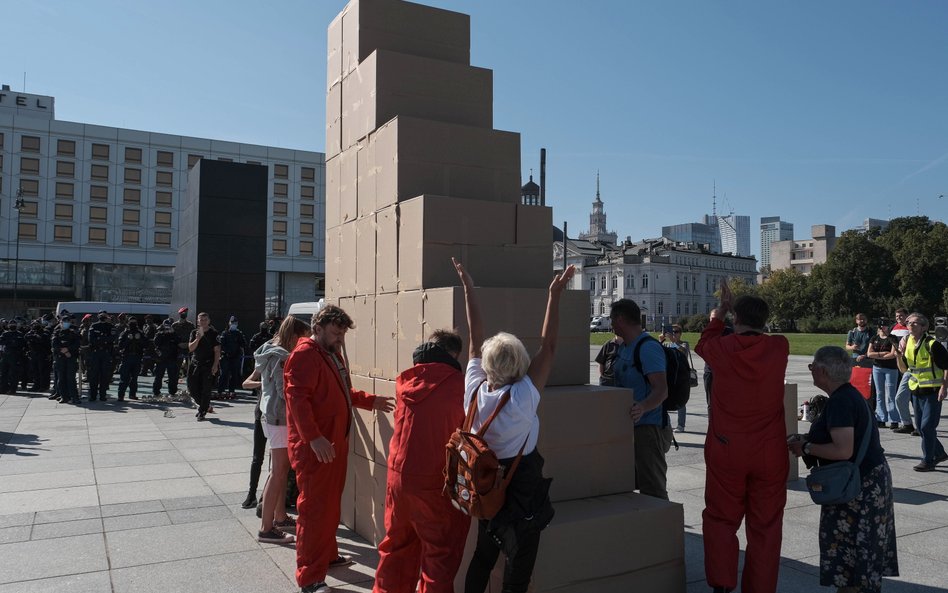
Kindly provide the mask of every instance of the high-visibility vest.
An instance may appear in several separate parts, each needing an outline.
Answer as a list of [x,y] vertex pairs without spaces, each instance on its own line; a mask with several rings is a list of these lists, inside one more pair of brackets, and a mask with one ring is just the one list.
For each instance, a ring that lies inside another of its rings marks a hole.
[[942,384],[943,371],[935,365],[931,352],[931,347],[935,339],[928,336],[923,337],[919,343],[911,334],[907,340],[905,355],[909,373],[911,373],[908,384],[911,390],[930,388],[939,389]]

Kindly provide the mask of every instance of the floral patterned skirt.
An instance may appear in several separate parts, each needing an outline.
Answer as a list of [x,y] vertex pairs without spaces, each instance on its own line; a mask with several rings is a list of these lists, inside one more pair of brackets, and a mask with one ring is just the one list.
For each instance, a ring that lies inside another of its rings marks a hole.
[[824,586],[847,587],[858,587],[861,592],[881,592],[882,577],[899,575],[897,554],[891,473],[887,462],[883,462],[862,478],[862,488],[860,494],[847,504],[822,506],[819,529],[820,557],[820,584]]

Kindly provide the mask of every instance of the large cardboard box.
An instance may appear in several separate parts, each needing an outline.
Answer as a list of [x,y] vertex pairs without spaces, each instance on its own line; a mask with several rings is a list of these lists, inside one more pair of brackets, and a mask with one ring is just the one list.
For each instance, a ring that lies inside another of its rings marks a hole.
[[551,498],[556,502],[630,492],[635,489],[634,445],[634,424],[627,413],[633,402],[632,391],[627,389],[584,385],[567,387],[547,387],[543,392],[538,411],[540,422],[538,449],[545,460],[544,475],[552,479]]
[[516,204],[520,199],[520,136],[515,133],[400,116],[380,127],[369,136],[369,143],[375,145],[377,208],[427,194],[505,202]]
[[376,222],[376,233],[377,251],[375,259],[376,267],[376,293],[381,294],[399,291],[398,252],[399,216],[398,205],[393,205],[377,212],[375,216]]
[[537,289],[548,287],[553,275],[550,251],[549,247],[540,247],[509,245],[476,245],[418,242],[412,234],[399,232],[399,285],[402,290],[459,286],[460,282],[451,260],[455,258],[465,266],[479,286]]
[[349,74],[374,51],[381,49],[464,64],[470,64],[470,19],[468,15],[399,0],[351,0],[341,13],[342,21],[342,76]]
[[426,119],[486,128],[492,128],[492,74],[490,70],[452,62],[431,59],[384,50],[377,50],[360,63],[342,82],[342,99],[345,104],[346,116],[343,121],[342,148],[347,148],[361,141],[371,132],[396,116],[412,116]]
[[341,253],[341,230],[337,227],[332,228],[327,228],[325,232],[326,241],[325,254],[325,287],[327,299],[335,299],[339,297],[341,292],[341,276],[343,272],[341,268],[342,264]]
[[352,222],[327,230],[327,245],[326,276],[327,290],[332,297],[351,296],[357,295],[356,286],[356,265],[357,243],[356,225]]
[[519,204],[516,207],[516,236],[515,241],[516,245],[537,246],[542,246],[552,251],[553,231],[552,208],[543,206],[530,206]]
[[376,295],[376,346],[375,367],[371,373],[373,377],[394,380],[399,372],[397,360],[397,340],[398,336],[397,323],[397,294],[393,293]]
[[374,214],[358,219],[351,223],[355,225],[356,243],[356,258],[350,263],[355,271],[355,294],[374,294],[376,290],[376,256],[377,252],[376,237],[376,224]]
[[[355,455],[371,461],[375,461],[375,411],[352,407],[352,424],[350,429],[351,443],[351,452]],[[374,388],[374,382],[372,378],[364,375],[350,374],[353,389],[372,393]]]
[[371,462],[360,457],[355,456],[350,458],[353,462],[348,469],[355,475],[355,528],[356,532],[375,546],[383,539],[385,531],[384,526],[384,507],[387,469],[385,465]]
[[358,156],[359,146],[354,146],[340,153],[337,158],[340,160],[339,223],[342,224],[355,219],[358,215]]
[[370,376],[375,367],[376,313],[374,295],[361,295],[350,298],[351,310],[346,309],[356,326],[347,332],[346,339],[346,348],[351,372],[358,375]]
[[358,201],[357,216],[362,217],[370,215],[377,211],[377,169],[375,165],[375,148],[367,142],[362,142],[357,153],[358,181]]
[[510,245],[516,242],[516,204],[430,195],[422,195],[400,203],[400,218],[399,239],[406,249],[416,249],[427,243],[474,245]]
[[339,154],[342,150],[343,119],[342,118],[342,84],[338,83],[330,87],[327,96],[327,103],[326,108],[327,112],[326,139],[326,158],[329,159],[334,157]]
[[353,469],[353,463],[354,454],[350,451],[347,459],[348,467],[343,492],[341,498],[341,509],[340,520],[344,525],[350,529],[355,529],[355,506],[356,502],[355,485],[355,475]]
[[326,204],[325,208],[326,220],[326,229],[333,228],[339,225],[341,221],[341,173],[340,158],[337,156],[331,158],[327,158],[326,165]]
[[343,74],[342,63],[343,63],[342,22],[345,11],[343,9],[331,22],[327,30],[327,89],[331,89],[335,85],[341,83]]
[[[622,494],[605,497],[589,498],[555,504],[556,514],[553,521],[542,534],[530,590],[538,593],[568,591],[576,593],[601,590],[598,586],[601,581],[608,591],[659,591],[671,593],[683,593],[685,589],[683,508],[680,504],[638,494]],[[492,591],[499,591],[503,566],[497,566],[492,576]]]
[[[424,307],[425,291],[416,290],[400,292],[398,300],[398,314],[397,363],[399,369],[408,369],[413,363],[412,355],[415,349],[430,337],[430,332],[426,334],[426,330],[424,318]],[[444,329],[453,330],[455,326],[429,329]]]
[[[375,437],[375,459],[376,463],[384,464],[387,463],[390,442],[394,432],[394,417],[393,413],[388,413],[376,412]],[[375,379],[375,394],[388,397],[396,397],[396,384],[394,380],[379,379]]]

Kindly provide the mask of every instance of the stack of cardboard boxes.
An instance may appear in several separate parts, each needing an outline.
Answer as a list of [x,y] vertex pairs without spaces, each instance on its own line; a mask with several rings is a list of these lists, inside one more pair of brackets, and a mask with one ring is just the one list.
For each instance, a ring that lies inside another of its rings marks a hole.
[[[349,311],[357,326],[347,334],[347,350],[354,388],[394,397],[396,376],[412,364],[411,352],[437,328],[456,328],[467,341],[464,298],[450,257],[462,261],[474,277],[488,336],[501,330],[516,334],[532,352],[538,347],[551,274],[552,217],[550,208],[520,205],[520,135],[492,129],[492,72],[469,65],[470,23],[469,16],[396,0],[353,0],[329,26],[327,124],[326,255],[327,298]],[[634,494],[633,431],[627,412],[632,400],[629,390],[585,386],[589,377],[588,293],[567,290],[562,299],[559,345],[550,384],[541,398],[539,448],[547,460],[544,473],[554,478],[552,493],[558,515],[543,537],[533,587],[535,591],[581,591],[585,582],[595,580],[610,590],[650,583],[663,591],[684,590],[682,507]],[[374,544],[382,540],[388,444],[393,430],[391,415],[357,410],[350,437],[349,473],[343,497],[343,522]]]

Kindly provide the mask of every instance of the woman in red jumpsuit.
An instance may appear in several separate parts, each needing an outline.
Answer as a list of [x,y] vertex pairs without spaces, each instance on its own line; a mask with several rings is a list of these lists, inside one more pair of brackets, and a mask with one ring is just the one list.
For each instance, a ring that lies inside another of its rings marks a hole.
[[341,564],[335,537],[340,517],[340,503],[347,468],[348,436],[352,419],[352,406],[387,411],[393,410],[393,398],[378,396],[352,389],[347,369],[338,355],[343,345],[346,332],[354,326],[352,319],[340,307],[328,305],[313,318],[313,337],[301,339],[286,361],[284,369],[284,390],[287,404],[288,450],[299,488],[297,530],[297,580],[303,593],[327,593],[332,590],[324,583],[330,564]]
[[454,508],[442,491],[444,485],[445,445],[464,419],[464,377],[457,359],[461,352],[462,342],[458,334],[439,330],[413,353],[414,366],[401,373],[396,382],[397,402],[394,417],[395,425],[389,448],[385,513],[386,536],[379,546],[379,561],[373,593],[414,593],[421,575],[420,593],[454,593],[453,582],[461,562],[471,519]]

